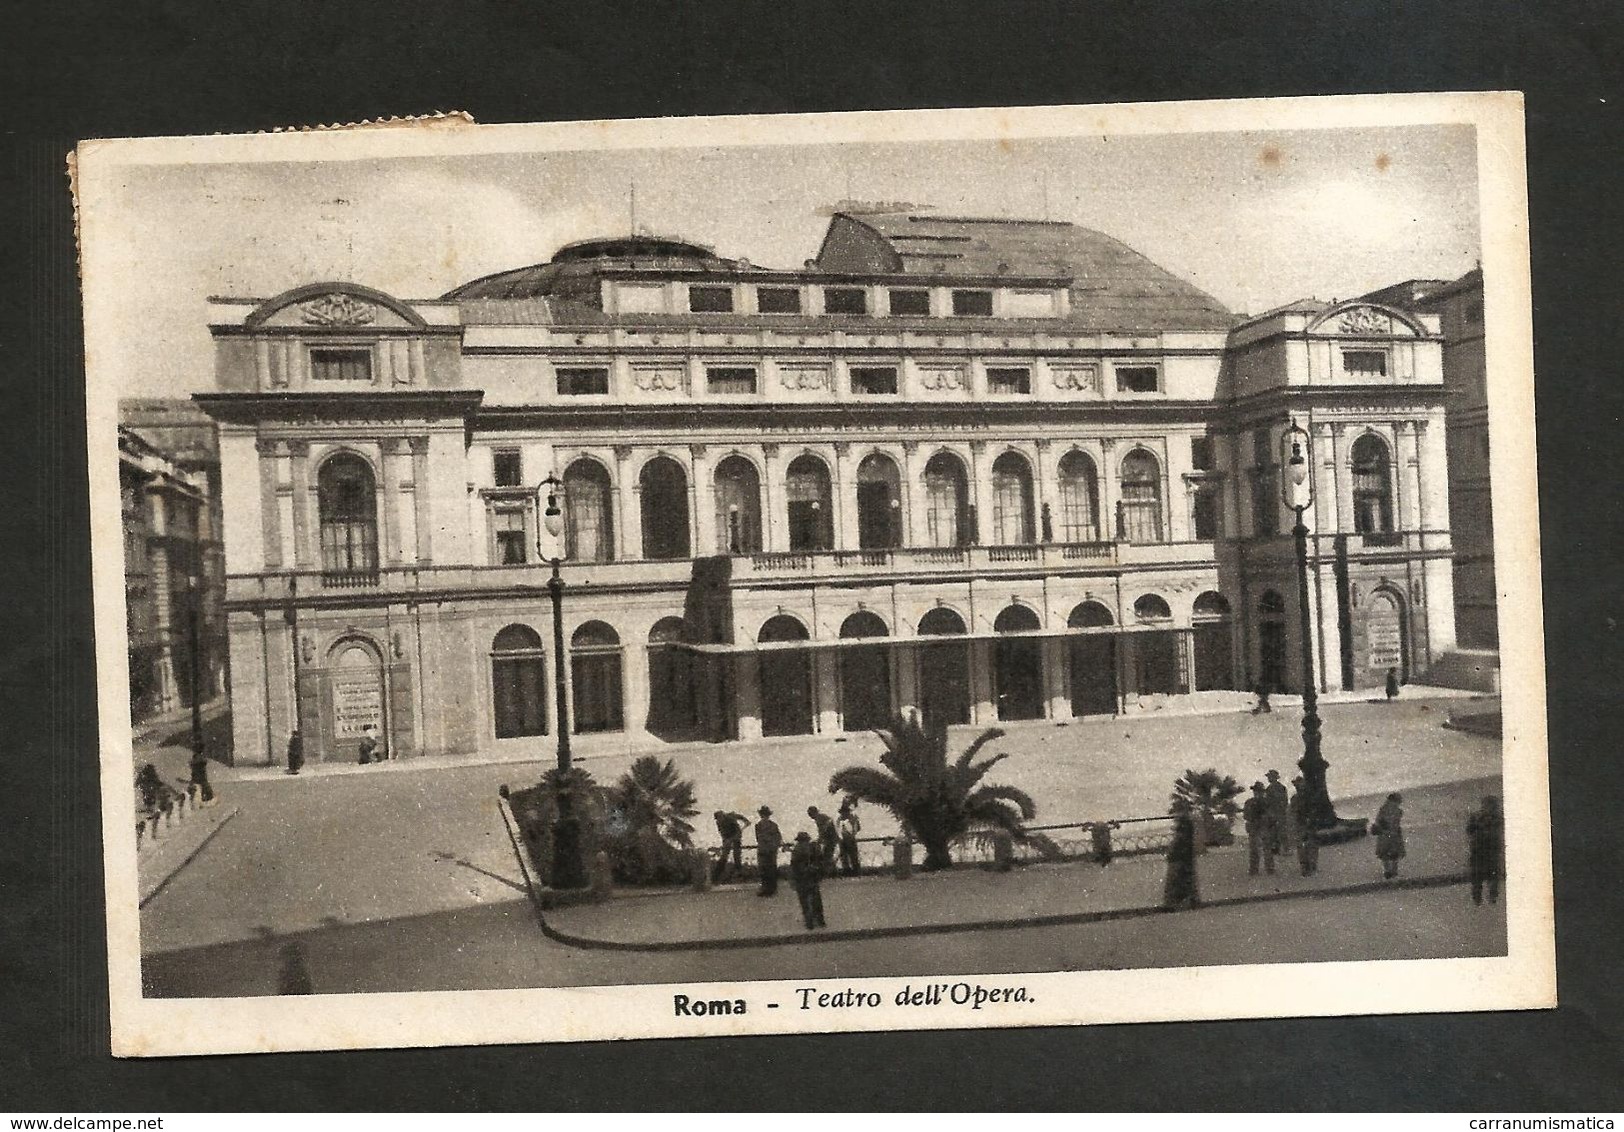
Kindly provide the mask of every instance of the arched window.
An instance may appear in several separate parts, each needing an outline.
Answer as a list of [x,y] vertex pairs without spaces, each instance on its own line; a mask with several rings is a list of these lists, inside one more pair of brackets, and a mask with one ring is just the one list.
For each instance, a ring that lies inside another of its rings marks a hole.
[[697,722],[697,710],[693,653],[679,646],[688,640],[687,624],[682,617],[668,616],[658,621],[651,629],[648,642],[649,694],[647,731],[668,739],[691,733]]
[[1007,450],[994,461],[992,469],[993,519],[993,544],[998,545],[1028,544],[1034,541],[1032,474],[1027,460],[1018,453]]
[[613,560],[613,525],[610,481],[606,469],[594,459],[581,458],[570,464],[564,475],[564,498],[566,526],[566,558],[577,561],[600,562]]
[[1209,591],[1198,596],[1194,603],[1192,612],[1195,673],[1195,689],[1199,691],[1233,688],[1233,636],[1230,605],[1220,593]]
[[[969,644],[963,641],[946,640],[921,646],[918,650],[918,691],[922,723],[929,729],[970,722],[971,715],[970,670]],[[967,632],[965,622],[954,609],[938,606],[926,612],[918,621],[917,634],[922,637],[963,637]]]
[[379,565],[377,532],[376,482],[371,468],[360,456],[345,453],[332,456],[321,465],[317,482],[322,568],[329,582],[375,581]]
[[[999,720],[1035,719],[1044,716],[1041,644],[1035,637],[1021,636],[996,640],[994,651],[994,680]],[[1038,616],[1027,606],[1012,604],[1001,611],[995,620],[994,629],[999,634],[1023,633],[1037,630],[1041,627]]]
[[620,640],[613,628],[601,621],[589,621],[576,630],[571,639],[572,688],[574,699],[574,731],[578,733],[617,731],[623,728],[622,663]]
[[1388,533],[1394,531],[1389,450],[1384,440],[1375,434],[1367,433],[1356,441],[1351,450],[1354,522],[1357,533]]
[[823,461],[807,452],[792,460],[787,470],[786,486],[790,551],[800,552],[832,549],[832,500],[829,471]]
[[746,554],[759,552],[762,548],[761,499],[759,477],[754,466],[743,456],[735,454],[724,458],[716,467],[715,480],[717,551],[723,554]]
[[1154,455],[1143,449],[1136,449],[1124,458],[1121,467],[1121,497],[1122,537],[1133,543],[1161,542],[1163,536],[1159,462]]
[[809,650],[793,647],[792,643],[809,641],[808,631],[802,623],[789,615],[779,614],[764,622],[758,634],[758,644],[782,646],[762,649],[759,654],[759,677],[762,731],[764,736],[811,734],[813,730],[812,667]]
[[1059,514],[1056,534],[1061,542],[1070,543],[1092,542],[1099,540],[1097,474],[1093,460],[1082,451],[1067,452],[1059,464]]
[[876,452],[865,457],[859,465],[857,475],[857,497],[859,544],[860,549],[892,549],[902,546],[901,487],[897,465],[889,456]]
[[924,475],[926,498],[925,533],[928,544],[935,547],[956,547],[965,545],[970,541],[966,514],[968,498],[966,473],[962,461],[951,452],[941,451],[932,456],[926,464]]
[[686,472],[677,461],[665,456],[656,456],[643,466],[639,478],[643,558],[655,560],[683,559],[690,556],[688,485]]
[[[1073,634],[1069,639],[1070,667],[1070,689],[1073,715],[1077,717],[1115,713],[1118,708],[1117,635],[1101,632]],[[1077,604],[1068,617],[1068,627],[1074,629],[1104,629],[1113,625],[1114,619],[1110,610],[1099,602],[1090,600]]]
[[497,633],[491,647],[493,710],[496,739],[547,734],[547,695],[544,652],[542,640],[535,630],[523,624],[511,624]]
[[1135,617],[1141,621],[1150,622],[1160,622],[1171,621],[1172,617],[1171,611],[1166,601],[1158,595],[1152,594],[1146,594],[1137,599],[1134,605]]
[[[891,686],[888,650],[884,645],[866,646],[846,646],[839,650],[839,672],[841,687],[843,727],[847,732],[868,730],[885,726],[891,715]],[[885,622],[871,611],[858,611],[848,616],[842,624],[839,635],[843,639],[882,638],[889,635]]]

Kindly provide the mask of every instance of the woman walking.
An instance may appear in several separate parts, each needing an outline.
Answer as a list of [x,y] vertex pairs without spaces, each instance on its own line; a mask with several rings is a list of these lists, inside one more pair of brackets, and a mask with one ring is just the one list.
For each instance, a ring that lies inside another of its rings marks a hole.
[[1193,909],[1200,904],[1195,861],[1195,826],[1188,808],[1181,808],[1175,812],[1173,838],[1167,853],[1167,864],[1164,885],[1163,909],[1169,911]]
[[1469,874],[1473,904],[1482,904],[1483,891],[1486,885],[1491,905],[1497,902],[1504,873],[1504,825],[1498,798],[1492,795],[1483,797],[1481,809],[1469,815],[1467,826],[1469,846]]
[[1406,855],[1402,823],[1401,795],[1395,792],[1388,795],[1371,826],[1371,831],[1376,837],[1375,849],[1376,855],[1382,862],[1384,879],[1395,879],[1398,874],[1398,862]]

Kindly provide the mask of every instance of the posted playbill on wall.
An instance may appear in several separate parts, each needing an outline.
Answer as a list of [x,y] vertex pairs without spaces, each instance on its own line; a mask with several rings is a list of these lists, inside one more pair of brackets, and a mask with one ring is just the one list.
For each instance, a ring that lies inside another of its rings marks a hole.
[[113,1051],[128,1056],[499,1042],[1533,1008],[1555,1004],[1522,99],[1512,92],[478,126],[461,115],[268,135],[89,140],[72,155],[84,286]]

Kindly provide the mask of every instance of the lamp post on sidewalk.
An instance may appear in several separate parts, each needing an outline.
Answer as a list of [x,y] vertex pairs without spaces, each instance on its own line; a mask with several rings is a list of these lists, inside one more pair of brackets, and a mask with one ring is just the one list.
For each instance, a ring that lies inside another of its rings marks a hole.
[[1300,636],[1300,675],[1303,703],[1302,733],[1304,753],[1297,764],[1303,775],[1303,790],[1309,823],[1317,829],[1335,825],[1339,820],[1329,796],[1326,778],[1328,764],[1321,755],[1321,724],[1317,708],[1308,584],[1306,511],[1314,502],[1310,435],[1293,421],[1282,435],[1283,471],[1281,489],[1283,501],[1295,514],[1294,536],[1297,571]]
[[[548,585],[553,617],[555,716],[557,723],[557,764],[558,778],[556,819],[553,832],[552,887],[556,889],[574,889],[586,887],[587,879],[580,849],[580,831],[569,779],[572,761],[566,684],[562,602],[564,586],[561,573],[564,522],[557,498],[562,482],[554,475],[550,474],[537,488],[538,504],[544,493],[546,500],[537,540],[538,553],[552,565]],[[540,538],[543,529],[552,542],[552,555],[548,553]]]
[[188,604],[188,656],[191,728],[191,756],[190,763],[191,781],[198,787],[201,801],[213,801],[214,793],[208,778],[208,769],[203,732],[200,678],[200,625],[202,590],[199,575],[202,564],[198,560],[187,580]]

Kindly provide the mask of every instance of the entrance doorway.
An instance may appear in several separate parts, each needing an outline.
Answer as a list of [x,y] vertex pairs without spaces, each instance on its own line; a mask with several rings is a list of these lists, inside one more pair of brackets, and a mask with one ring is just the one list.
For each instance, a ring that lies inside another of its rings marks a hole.
[[[919,645],[919,693],[922,723],[928,730],[971,721],[970,665],[968,641],[949,641]],[[929,610],[920,620],[917,630],[920,636],[952,637],[966,635],[965,623],[957,612],[944,606]]]
[[[1135,641],[1134,685],[1138,694],[1177,694],[1183,691],[1180,671],[1178,634],[1168,627],[1162,630],[1137,634]],[[1172,621],[1171,611],[1165,600],[1154,594],[1141,596],[1134,604],[1135,619],[1145,626],[1170,626]]]
[[[1042,670],[1041,647],[1039,640],[1030,636],[996,640],[994,652],[994,676],[998,718],[1003,721],[1037,719],[1043,716]],[[1011,605],[999,614],[994,626],[996,633],[1036,631],[1041,627],[1036,613],[1024,606]]]
[[1260,597],[1258,605],[1259,683],[1271,693],[1285,690],[1286,652],[1285,602],[1277,592],[1269,589]]
[[329,734],[331,741],[326,747],[325,759],[351,762],[357,758],[361,741],[369,732],[383,745],[377,755],[386,758],[388,741],[384,707],[383,671],[380,656],[369,643],[355,639],[339,641],[328,659],[328,680],[330,697]]
[[[803,648],[762,650],[758,655],[762,729],[764,736],[809,734],[813,731],[811,651]],[[768,620],[757,635],[759,644],[809,641],[808,631],[799,621],[787,615],[778,615]]]
[[1193,637],[1196,691],[1233,689],[1233,637],[1230,607],[1226,599],[1216,592],[1207,592],[1199,596],[1194,603],[1192,619],[1194,626]]
[[[840,650],[839,668],[843,713],[843,729],[849,732],[869,730],[888,726],[891,715],[891,685],[887,647],[882,645],[845,647]],[[841,626],[841,639],[884,637],[889,635],[884,622],[872,612],[860,611],[849,616]]]
[[[1090,715],[1115,714],[1118,706],[1117,677],[1118,662],[1116,637],[1105,632],[1070,637],[1070,690],[1073,715],[1079,717]],[[1068,617],[1068,627],[1078,629],[1096,629],[1110,627],[1114,623],[1110,611],[1101,603],[1089,601],[1078,605]]]

